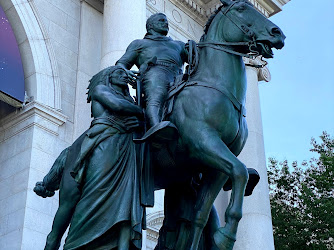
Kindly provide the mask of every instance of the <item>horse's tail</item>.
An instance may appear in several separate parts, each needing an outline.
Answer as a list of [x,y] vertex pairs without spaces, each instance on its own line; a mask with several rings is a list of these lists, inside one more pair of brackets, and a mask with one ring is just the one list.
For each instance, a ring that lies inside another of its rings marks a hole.
[[42,182],[37,182],[34,188],[34,192],[38,195],[44,198],[53,196],[55,193],[55,191],[59,189],[60,183],[62,178],[65,165],[69,150],[69,146],[68,148],[64,149],[58,157],[51,168],[47,175],[44,177]]

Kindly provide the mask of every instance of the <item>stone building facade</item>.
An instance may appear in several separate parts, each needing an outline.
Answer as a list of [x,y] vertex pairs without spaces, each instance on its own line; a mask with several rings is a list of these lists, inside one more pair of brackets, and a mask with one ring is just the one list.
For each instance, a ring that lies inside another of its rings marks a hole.
[[[170,26],[169,35],[174,39],[185,41],[189,39],[198,40],[202,34],[203,27],[208,17],[219,5],[220,0],[50,0],[0,0],[0,5],[4,11],[13,29],[21,55],[24,73],[26,100],[22,107],[0,119],[0,249],[14,250],[19,249],[30,250],[43,249],[46,237],[51,228],[53,218],[58,206],[57,194],[54,198],[43,199],[34,194],[33,189],[35,183],[43,178],[61,151],[72,143],[90,124],[90,106],[86,101],[86,88],[91,77],[101,69],[114,64],[123,53],[130,41],[144,37],[146,18],[155,12],[163,12],[167,15]],[[245,198],[244,209],[244,216],[241,222],[235,249],[274,249],[269,201],[258,87],[258,81],[270,81],[270,73],[266,67],[259,69],[247,66],[248,87],[247,104],[249,131],[249,139],[240,158],[247,166],[257,169],[261,176],[261,180],[251,197]],[[156,206],[148,211],[148,229],[145,233],[144,249],[153,249],[163,217],[163,191],[156,192]],[[290,0],[250,0],[262,13],[268,17],[278,12]],[[215,203],[222,218],[229,194],[221,193]],[[261,59],[247,61],[247,64],[264,64]]]

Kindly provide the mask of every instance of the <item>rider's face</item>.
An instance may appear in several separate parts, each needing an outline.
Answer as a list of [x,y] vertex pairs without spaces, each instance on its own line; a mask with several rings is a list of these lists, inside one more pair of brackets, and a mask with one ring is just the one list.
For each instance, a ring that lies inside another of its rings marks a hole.
[[125,70],[121,69],[118,69],[114,71],[111,76],[111,83],[112,85],[127,86],[128,82],[129,82],[129,78]]
[[169,29],[168,25],[168,21],[166,17],[167,16],[162,15],[158,15],[153,22],[152,21],[151,27],[154,31],[162,35],[167,35]]

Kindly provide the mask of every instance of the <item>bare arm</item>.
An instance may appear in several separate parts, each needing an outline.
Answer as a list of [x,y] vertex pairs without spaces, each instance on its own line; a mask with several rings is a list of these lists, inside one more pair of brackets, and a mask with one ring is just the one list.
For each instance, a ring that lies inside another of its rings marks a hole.
[[94,88],[92,95],[92,100],[96,100],[97,101],[110,111],[113,112],[119,113],[123,115],[133,115],[139,117],[143,116],[143,110],[138,106],[124,99],[120,98],[113,93],[110,89],[111,88],[103,85],[99,85]]

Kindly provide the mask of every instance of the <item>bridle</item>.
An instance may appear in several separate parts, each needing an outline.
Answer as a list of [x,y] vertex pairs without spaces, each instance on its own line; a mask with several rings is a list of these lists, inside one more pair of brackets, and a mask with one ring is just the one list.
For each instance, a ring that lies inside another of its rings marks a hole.
[[[220,10],[224,16],[228,19],[239,29],[247,36],[250,37],[250,41],[246,42],[221,42],[209,41],[196,43],[198,48],[208,47],[217,50],[223,51],[232,54],[236,55],[253,59],[260,54],[259,53],[253,49],[257,47],[257,45],[254,32],[238,18],[234,15],[230,14],[230,11],[235,4],[239,3],[239,1],[235,1],[224,10],[222,9]],[[247,46],[249,49],[250,53],[243,53],[236,51],[229,47],[233,47],[235,46]]]

